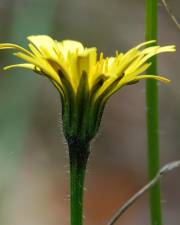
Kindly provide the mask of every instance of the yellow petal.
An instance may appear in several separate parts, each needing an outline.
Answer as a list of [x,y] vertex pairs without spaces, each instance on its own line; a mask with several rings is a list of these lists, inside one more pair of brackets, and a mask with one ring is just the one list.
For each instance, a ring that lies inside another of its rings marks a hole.
[[46,76],[48,76],[55,81],[55,82],[60,84],[61,86],[61,82],[59,77],[57,73],[56,72],[48,62],[49,61],[47,61],[42,58],[26,56],[28,55],[21,53],[15,53],[16,56],[25,60],[26,61],[31,63],[32,64],[33,64],[38,67],[43,71]]
[[32,55],[32,53],[20,46],[15,44],[7,43],[4,43],[0,44],[0,50],[7,49],[15,49],[23,52],[29,55]]
[[17,64],[6,66],[2,69],[6,70],[14,68],[23,68],[33,70],[35,70],[35,65],[34,64],[24,63],[22,64]]
[[158,74],[158,76],[154,75],[139,75],[141,76],[136,76],[135,80],[148,79],[155,79],[165,83],[170,83],[171,81],[163,76],[159,76]]
[[57,43],[59,51],[61,52],[65,59],[67,59],[69,52],[71,53],[78,54],[76,55],[83,53],[84,49],[83,45],[80,42],[71,40],[65,40],[61,42],[59,42]]
[[58,59],[57,52],[54,50],[57,48],[56,43],[57,42],[50,37],[46,35],[38,35],[36,36],[30,36],[26,38],[33,44],[29,44],[29,46],[32,51],[36,56],[40,56],[41,55],[42,57],[49,58],[57,60]]
[[154,43],[156,43],[156,40],[149,40],[151,41],[147,41],[140,44],[135,47],[137,49],[138,49],[147,45]]

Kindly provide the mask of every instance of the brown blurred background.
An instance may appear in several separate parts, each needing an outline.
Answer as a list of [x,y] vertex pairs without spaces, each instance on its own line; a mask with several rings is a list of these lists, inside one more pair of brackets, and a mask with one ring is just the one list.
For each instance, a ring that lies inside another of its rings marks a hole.
[[[14,70],[5,72],[1,70],[0,83],[0,225],[69,225],[68,174],[68,165],[67,148],[63,137],[61,125],[61,106],[59,96],[48,80],[27,71]],[[0,0],[0,42],[12,42],[27,46],[26,36],[34,34],[48,34],[58,40],[67,39],[73,39],[81,41],[88,46],[95,46],[107,55],[112,55],[117,50],[125,51],[137,44],[144,41],[145,1],[141,0],[51,0]],[[93,144],[86,180],[85,207],[85,225],[105,225],[115,210],[147,181],[147,163],[145,107],[145,85],[143,81],[136,85],[125,87],[115,95],[111,99],[105,110],[99,134]],[[180,91],[179,60],[180,56],[179,49],[180,32],[171,20],[159,1],[159,41],[160,45],[171,44],[177,44],[177,50],[176,54],[165,54],[159,57],[159,74],[166,75],[173,81],[170,85],[159,84],[160,114],[160,128],[161,164],[180,159]],[[177,225],[179,220],[180,200],[180,168],[165,177],[162,182],[162,190],[163,218],[165,225]],[[122,216],[117,225],[149,225],[148,195],[146,194]],[[0,59],[1,67],[16,62],[11,53],[1,52]],[[180,19],[179,9],[180,5],[180,0],[167,0],[169,6],[179,21]]]

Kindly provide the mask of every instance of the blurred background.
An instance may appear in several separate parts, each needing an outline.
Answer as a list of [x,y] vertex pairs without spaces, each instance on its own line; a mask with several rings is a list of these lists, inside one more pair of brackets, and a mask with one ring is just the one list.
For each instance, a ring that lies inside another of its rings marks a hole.
[[[1,68],[0,73],[0,225],[68,225],[70,220],[69,215],[68,178],[68,161],[67,148],[63,137],[61,123],[61,105],[58,93],[48,80],[24,70],[15,70],[3,72]],[[139,43],[144,41],[145,0],[54,0],[0,0],[0,42],[13,42],[27,47],[26,36],[34,34],[47,34],[58,40],[67,39],[79,40],[88,46],[95,46],[106,55],[112,55],[116,50],[125,51]],[[86,179],[85,206],[85,225],[105,225],[112,215],[114,211],[147,181],[147,164],[145,104],[145,82],[142,81],[136,85],[128,86],[124,88],[111,98],[105,110],[99,134],[93,144]],[[160,127],[161,166],[170,161],[180,159],[180,90],[179,61],[180,55],[179,48],[180,32],[167,14],[160,0],[159,5],[159,41],[160,45],[177,44],[177,50],[176,54],[165,54],[159,57],[159,74],[165,75],[172,80],[170,85],[159,84],[160,113],[159,111]],[[163,219],[165,225],[176,225],[179,220],[180,198],[180,168],[163,178],[162,187]],[[148,194],[146,194],[122,216],[117,225],[145,225],[149,224]],[[0,59],[1,67],[18,61],[12,56],[11,51],[1,52]],[[180,0],[167,0],[169,6],[179,21],[180,19]]]

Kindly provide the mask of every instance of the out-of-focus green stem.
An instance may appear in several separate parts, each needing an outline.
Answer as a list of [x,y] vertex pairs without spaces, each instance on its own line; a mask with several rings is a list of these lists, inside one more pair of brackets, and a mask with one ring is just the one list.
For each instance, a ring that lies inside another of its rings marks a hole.
[[[152,180],[158,172],[160,164],[159,159],[159,146],[158,123],[158,91],[157,82],[154,80],[147,80],[146,83],[146,95],[147,117],[147,121],[148,155],[148,168],[149,180]],[[146,40],[157,40],[157,0],[146,0]],[[153,225],[162,225],[161,206],[161,200],[160,185],[158,184],[151,189],[150,194],[150,201],[151,223]],[[157,74],[157,59],[155,55],[151,60],[152,66],[148,69],[147,74]]]

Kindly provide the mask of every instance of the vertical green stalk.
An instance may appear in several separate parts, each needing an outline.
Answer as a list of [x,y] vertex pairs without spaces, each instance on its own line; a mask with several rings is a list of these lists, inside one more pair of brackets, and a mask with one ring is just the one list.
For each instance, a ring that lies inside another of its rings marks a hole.
[[[158,124],[158,91],[157,82],[154,80],[146,80],[146,95],[147,117],[147,132],[148,138],[148,168],[149,180],[153,179],[159,169],[160,164],[159,159],[159,147]],[[146,0],[146,40],[157,40],[157,0]],[[150,202],[151,224],[153,225],[162,225],[161,206],[161,201],[160,184],[157,184],[151,189],[150,194]],[[152,66],[147,70],[147,74],[157,74],[157,59],[155,55],[151,60]]]
[[89,145],[77,145],[76,143],[72,143],[74,144],[69,145],[70,168],[70,200],[71,220],[71,225],[83,225],[83,203],[84,185],[84,181],[86,169],[87,162],[89,154]]

